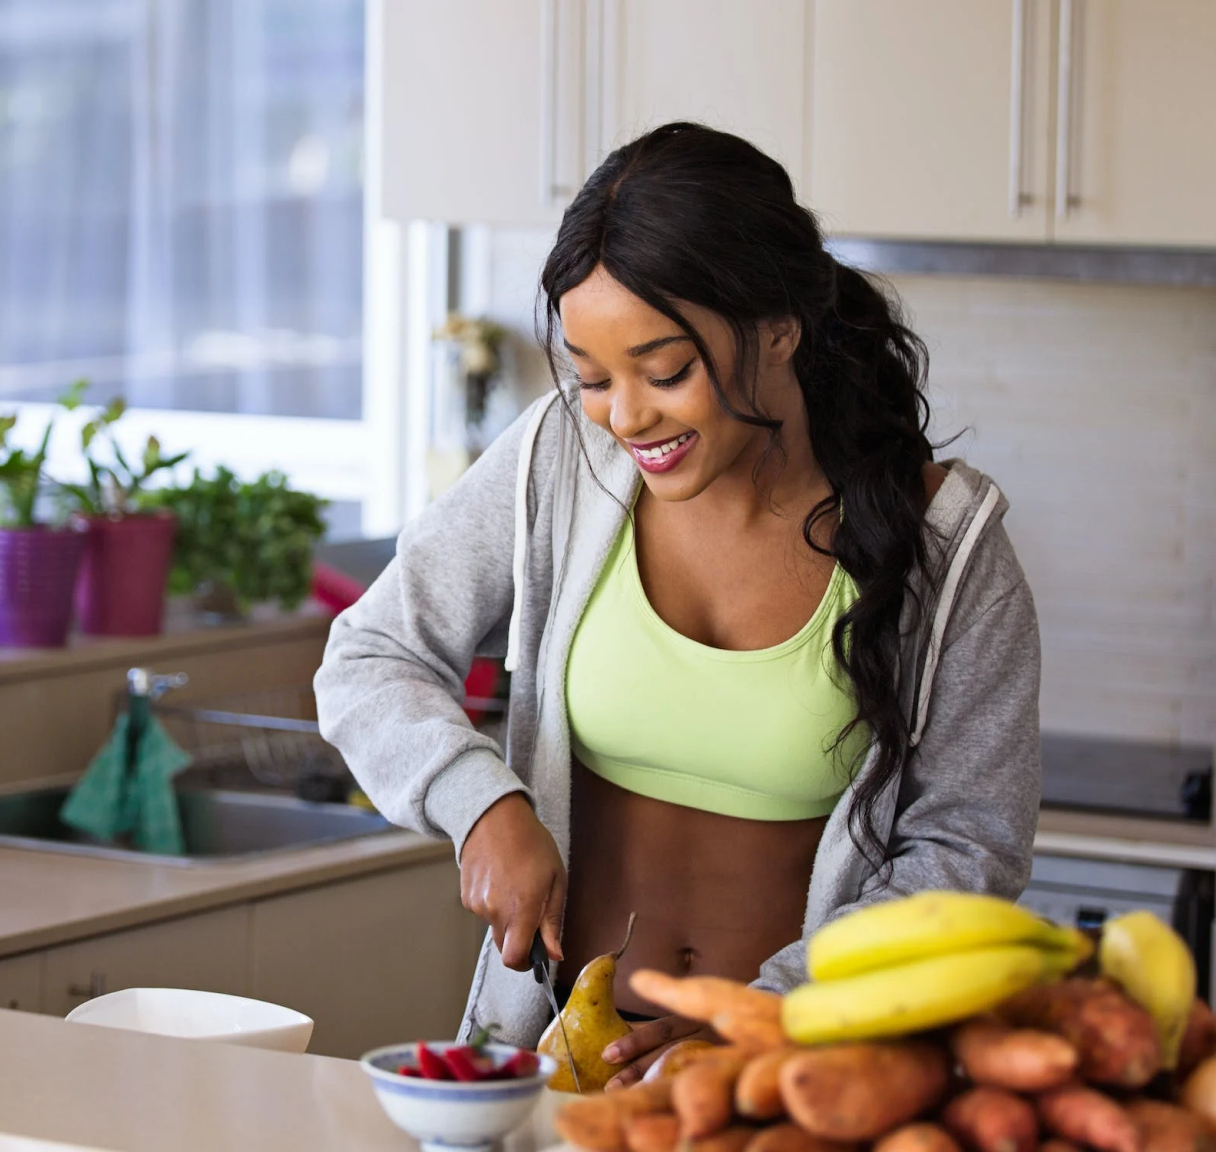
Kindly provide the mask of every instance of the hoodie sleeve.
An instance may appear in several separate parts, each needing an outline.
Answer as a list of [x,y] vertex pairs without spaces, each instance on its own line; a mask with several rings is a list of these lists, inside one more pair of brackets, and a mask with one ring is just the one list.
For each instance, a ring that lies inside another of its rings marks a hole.
[[[1040,655],[1039,630],[1032,596],[1003,527],[995,524],[967,572],[945,634],[921,740],[901,774],[887,847],[891,865],[875,873],[870,868],[855,897],[831,909],[830,920],[867,905],[929,889],[949,889],[1017,899],[1028,882],[1039,808],[1041,783],[1039,715]],[[757,987],[783,992],[806,980],[806,939],[784,948],[763,963]]]
[[453,839],[458,856],[470,828],[491,805],[506,794],[529,791],[507,765],[498,743],[473,729],[463,710],[463,683],[474,657],[489,637],[505,637],[514,601],[513,554],[516,487],[520,454],[535,406],[502,434],[455,485],[401,532],[393,560],[357,603],[335,618],[314,684],[321,735],[341,752],[354,777],[378,809],[392,822],[423,833]]

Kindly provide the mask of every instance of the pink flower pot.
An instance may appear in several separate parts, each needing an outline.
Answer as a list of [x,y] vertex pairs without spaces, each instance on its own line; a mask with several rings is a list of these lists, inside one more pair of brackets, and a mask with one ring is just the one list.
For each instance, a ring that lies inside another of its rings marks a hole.
[[90,517],[81,521],[87,525],[86,546],[75,595],[76,611],[81,631],[88,635],[139,636],[158,634],[162,630],[168,578],[174,541],[175,519],[169,511],[113,517]]
[[86,541],[86,533],[74,527],[59,529],[43,526],[29,528],[0,528],[0,644],[23,647],[61,647],[65,645],[71,621],[73,592]]

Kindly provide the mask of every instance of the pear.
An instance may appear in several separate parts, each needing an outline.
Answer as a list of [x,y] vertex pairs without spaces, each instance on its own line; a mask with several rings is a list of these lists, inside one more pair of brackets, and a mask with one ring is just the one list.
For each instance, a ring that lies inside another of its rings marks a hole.
[[[580,972],[559,1017],[552,1021],[540,1039],[537,1050],[554,1058],[559,1066],[547,1085],[555,1091],[576,1092],[580,1087],[583,1092],[600,1091],[621,1069],[604,1061],[601,1054],[607,1045],[632,1031],[630,1025],[617,1013],[614,1000],[614,985],[617,963],[629,944],[637,917],[635,912],[630,917],[624,942],[618,950],[592,959]],[[578,1077],[578,1089],[575,1083],[562,1033],[563,1024]]]

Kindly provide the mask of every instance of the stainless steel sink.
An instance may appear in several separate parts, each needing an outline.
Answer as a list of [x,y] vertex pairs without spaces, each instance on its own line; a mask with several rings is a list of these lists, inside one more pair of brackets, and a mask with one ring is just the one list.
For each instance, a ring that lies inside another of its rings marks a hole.
[[0,847],[17,847],[116,859],[185,865],[220,863],[260,857],[267,854],[377,834],[393,827],[380,815],[347,805],[311,803],[286,796],[204,789],[180,789],[177,795],[186,851],[180,856],[162,856],[95,841],[60,821],[57,815],[70,790],[64,786],[0,795]]

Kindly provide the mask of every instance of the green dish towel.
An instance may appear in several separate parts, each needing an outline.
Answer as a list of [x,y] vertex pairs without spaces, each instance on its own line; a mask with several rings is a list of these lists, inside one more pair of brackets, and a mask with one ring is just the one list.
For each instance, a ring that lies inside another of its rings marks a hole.
[[175,743],[155,717],[148,718],[137,748],[134,772],[126,773],[126,741],[128,716],[121,715],[107,744],[98,752],[60,810],[61,821],[106,842],[128,833],[136,848],[160,855],[181,855],[185,847],[172,778],[192,761],[190,756]]

